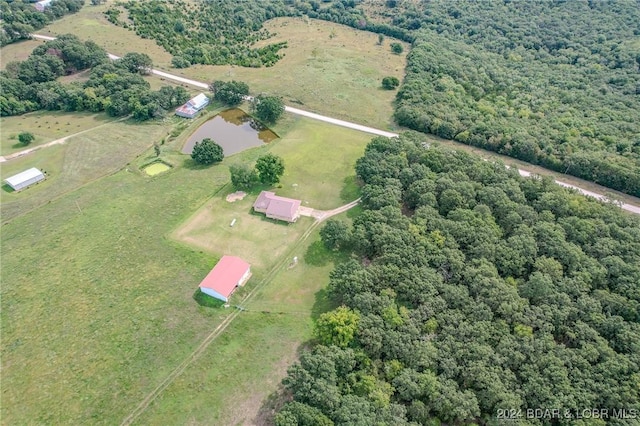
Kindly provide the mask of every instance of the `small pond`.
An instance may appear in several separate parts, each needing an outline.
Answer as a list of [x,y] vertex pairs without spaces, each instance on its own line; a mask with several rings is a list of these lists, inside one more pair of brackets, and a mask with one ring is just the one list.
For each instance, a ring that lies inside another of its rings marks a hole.
[[182,152],[186,154],[191,154],[194,144],[206,138],[210,138],[222,147],[225,156],[229,156],[253,147],[257,147],[270,142],[278,137],[275,133],[239,109],[235,108],[220,112],[220,113],[200,126],[189,138],[183,147]]
[[159,174],[168,170],[172,167],[160,161],[151,164],[145,167],[144,166],[144,170],[148,175],[153,176]]

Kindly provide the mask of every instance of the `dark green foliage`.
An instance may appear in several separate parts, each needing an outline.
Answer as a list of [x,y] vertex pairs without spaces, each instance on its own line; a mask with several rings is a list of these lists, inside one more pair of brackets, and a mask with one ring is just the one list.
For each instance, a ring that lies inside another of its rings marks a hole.
[[12,1],[0,0],[0,16],[2,16],[2,25],[0,31],[0,46],[30,38],[30,34],[44,27],[49,23],[66,15],[78,12],[84,3],[84,0],[56,0],[42,12],[36,10],[32,3],[27,1]]
[[394,11],[394,24],[411,31],[417,21],[422,32],[414,44],[408,58],[407,74],[398,96],[395,117],[400,125],[488,149],[561,172],[571,174],[638,196],[640,191],[640,99],[637,94],[638,80],[638,51],[626,42],[637,37],[640,26],[640,10],[634,2],[537,2],[532,8],[520,2],[486,2],[462,1],[453,6],[438,2],[422,9],[404,1]]
[[255,168],[251,168],[243,164],[238,165],[234,164],[230,166],[231,181],[234,188],[238,190],[249,190],[259,182],[258,174]]
[[187,68],[192,65],[191,64],[187,59],[182,56],[174,56],[172,59],[172,66],[176,68]]
[[[353,259],[338,265],[330,276],[328,295],[342,307],[319,317],[316,334],[322,342],[343,347],[317,345],[290,368],[283,382],[295,401],[317,409],[336,424],[468,424],[493,424],[498,408],[507,407],[524,412],[529,408],[582,406],[610,411],[621,404],[640,411],[640,389],[636,386],[640,373],[640,294],[640,221],[614,206],[597,202],[555,185],[550,179],[522,178],[514,170],[459,152],[424,147],[415,135],[404,134],[398,139],[374,138],[357,164],[357,175],[364,181],[362,211],[352,222]],[[371,202],[393,192],[394,203]]]
[[18,140],[21,145],[26,146],[33,142],[35,140],[35,136],[32,133],[28,132],[21,132],[18,136]]
[[203,165],[209,165],[223,160],[224,156],[222,147],[209,138],[206,138],[195,144],[191,155],[192,159],[197,163]]
[[392,90],[396,89],[399,85],[400,83],[398,79],[398,78],[390,76],[382,78],[382,87],[387,90]]
[[257,118],[266,123],[273,124],[281,117],[285,110],[285,106],[283,101],[280,97],[259,95],[255,97],[252,103],[252,111]]
[[343,248],[349,244],[351,236],[349,227],[345,222],[334,219],[329,219],[325,224],[320,231],[320,236],[326,248],[333,250]]
[[288,402],[275,417],[274,421],[276,426],[332,426],[335,424],[318,409],[298,402]]
[[[47,42],[35,48],[27,60],[7,64],[5,72],[0,73],[0,112],[2,116],[17,115],[40,109],[54,110],[104,112],[113,116],[125,116],[131,114],[136,120],[145,120],[157,117],[175,106],[184,103],[190,96],[184,88],[166,86],[155,92],[150,91],[149,84],[139,75],[150,70],[151,63],[147,55],[132,53],[113,63],[108,60],[107,53],[101,48],[91,41],[83,42],[73,35],[62,35],[55,40]],[[89,68],[91,69],[88,82],[80,83],[63,84],[55,80],[60,76]]]
[[134,52],[131,52],[126,54],[121,58],[114,62],[116,66],[121,67],[127,70],[131,73],[138,73],[142,75],[147,75],[151,74],[153,64],[151,59],[148,55]]
[[210,86],[210,90],[214,95],[214,99],[230,106],[236,106],[242,103],[245,97],[249,95],[249,87],[246,83],[239,81],[231,81],[227,82],[221,81],[214,81]]
[[[273,66],[283,55],[278,52],[286,46],[286,42],[268,44],[259,48],[250,47],[255,43],[270,38],[271,34],[261,27],[263,22],[274,17],[286,15],[285,8],[280,1],[258,2],[244,2],[240,5],[234,2],[214,1],[197,2],[195,9],[190,3],[181,0],[169,1],[152,0],[144,2],[131,1],[120,4],[127,10],[129,19],[133,22],[127,24],[127,28],[131,28],[141,37],[154,39],[157,43],[174,56],[173,66],[183,68],[191,64],[223,65],[230,64],[248,67]],[[109,21],[117,25],[124,25],[120,20],[120,12],[116,5],[105,12]]]
[[404,50],[403,45],[397,42],[393,42],[395,43],[391,43],[390,46],[392,53],[399,55],[399,54],[403,53]]
[[281,157],[269,153],[258,158],[255,167],[258,173],[259,179],[263,184],[272,185],[279,182],[280,178],[284,173],[284,162]]

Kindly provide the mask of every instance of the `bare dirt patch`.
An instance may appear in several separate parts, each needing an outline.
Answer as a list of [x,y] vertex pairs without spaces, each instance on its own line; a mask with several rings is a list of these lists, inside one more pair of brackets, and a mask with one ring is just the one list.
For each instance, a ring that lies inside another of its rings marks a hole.
[[236,192],[228,194],[226,197],[226,201],[231,203],[237,201],[242,200],[247,195],[246,192],[242,191],[236,191]]

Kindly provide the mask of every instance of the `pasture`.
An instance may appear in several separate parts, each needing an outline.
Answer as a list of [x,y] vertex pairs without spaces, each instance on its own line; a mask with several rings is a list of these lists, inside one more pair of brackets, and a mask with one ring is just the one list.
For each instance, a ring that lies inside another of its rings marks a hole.
[[[5,156],[20,151],[73,135],[80,132],[97,127],[115,120],[105,114],[52,111],[38,111],[19,116],[5,117],[0,118],[0,155]],[[17,137],[22,131],[27,131],[35,135],[35,140],[27,146],[20,145]]]
[[0,55],[2,59],[0,62],[0,69],[5,70],[8,63],[16,61],[22,61],[27,59],[33,49],[44,43],[44,41],[36,40],[26,40],[3,46],[0,50]]
[[[305,260],[306,244],[314,244],[317,233],[304,240],[295,238],[308,230],[312,220],[303,217],[294,225],[279,224],[248,214],[246,206],[224,201],[222,195],[229,191],[228,164],[253,161],[265,151],[287,148],[282,154],[289,170],[283,182],[295,182],[328,207],[343,204],[339,193],[354,171],[339,167],[327,185],[335,187],[331,196],[323,190],[314,191],[312,182],[329,178],[312,161],[306,171],[295,163],[308,160],[305,155],[330,155],[336,164],[351,164],[362,152],[370,136],[288,115],[276,129],[283,138],[267,146],[240,153],[213,167],[199,167],[179,152],[180,137],[163,144],[160,159],[174,166],[171,172],[148,178],[140,168],[154,157],[151,145],[162,140],[176,122],[139,124],[127,122],[112,123],[67,144],[44,149],[5,165],[17,169],[44,164],[52,178],[19,194],[2,194],[2,268],[1,272],[3,422],[9,424],[54,424],[119,423],[201,343],[205,337],[233,311],[201,307],[192,299],[198,284],[226,249],[241,249],[257,228],[241,228],[245,220],[262,229],[263,236],[254,236],[259,245],[269,236],[283,247],[276,258],[257,247],[247,254],[255,261],[254,276],[233,303],[258,286],[262,305],[244,313],[140,416],[141,423],[154,422],[172,409],[170,420],[180,423],[206,418],[241,419],[258,411],[263,397],[275,390],[299,344],[310,337],[312,316],[325,302],[316,301],[316,294],[326,283],[330,262],[317,266]],[[247,234],[237,240],[226,234],[229,222],[203,229],[220,244],[206,248],[168,238],[211,203],[224,215],[239,217],[234,229]],[[226,397],[250,395],[254,387],[262,390],[244,407],[225,405],[226,398],[207,406],[213,395],[200,392],[211,389]],[[316,132],[344,142],[348,151],[329,150]],[[301,259],[295,269],[281,268],[294,253]],[[219,356],[233,359],[223,368],[214,362]],[[284,314],[272,315],[265,312],[276,306]],[[259,301],[253,297],[246,307]],[[204,403],[207,412],[197,411]]]
[[[2,203],[0,210],[4,222],[53,200],[62,195],[73,191],[102,177],[119,171],[132,159],[148,149],[156,141],[163,137],[170,129],[170,125],[160,122],[140,123],[126,120],[109,123],[77,136],[69,138],[65,143],[44,148],[24,156],[2,163],[1,178],[5,178],[28,168],[36,167],[49,173],[47,180],[20,193],[12,193],[2,192]],[[21,117],[11,117],[10,119],[21,120]]]
[[404,75],[408,45],[404,42],[405,53],[399,55],[391,54],[389,44],[396,40],[386,36],[382,45],[378,45],[378,35],[341,25],[317,20],[297,18],[278,18],[268,21],[263,25],[276,36],[256,44],[288,41],[288,47],[282,51],[286,55],[275,66],[267,68],[245,68],[234,66],[208,66],[198,65],[185,69],[171,69],[171,56],[152,40],[140,38],[133,32],[109,23],[102,14],[107,5],[95,6],[86,5],[78,14],[68,16],[45,27],[40,33],[53,36],[65,33],[72,33],[83,39],[93,40],[108,51],[121,56],[130,51],[146,52],[153,60],[155,67],[182,76],[209,83],[214,80],[239,80],[247,82],[253,94],[264,92],[282,96],[286,104],[342,119],[391,130],[397,128],[392,121],[393,108],[392,104],[396,92],[381,89],[381,79],[386,76],[394,76],[401,80]]
[[[264,27],[276,35],[264,43],[287,41],[289,46],[282,51],[286,56],[270,68],[245,68],[233,66],[210,66],[196,65],[183,70],[170,70],[174,73],[207,82],[217,79],[246,81],[254,94],[264,92],[282,96],[286,104],[337,118],[348,120],[385,129],[394,129],[392,104],[396,92],[381,89],[381,79],[386,76],[395,76],[402,81],[407,54],[395,55],[390,52],[389,43],[396,40],[387,37],[382,45],[377,44],[378,38],[377,34],[361,31],[342,25],[316,20],[297,18],[276,18],[265,23]],[[409,50],[405,44],[405,52]]]

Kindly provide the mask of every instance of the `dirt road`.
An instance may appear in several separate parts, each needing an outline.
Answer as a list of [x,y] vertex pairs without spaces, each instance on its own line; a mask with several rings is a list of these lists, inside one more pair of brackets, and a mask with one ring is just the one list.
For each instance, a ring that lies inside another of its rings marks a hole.
[[[290,113],[352,129],[375,135],[389,137],[398,137],[397,133],[390,132],[322,115],[292,107],[286,106],[285,110]],[[209,85],[205,83],[157,70],[153,68],[152,73],[166,79],[194,86],[203,89],[208,89]],[[605,200],[608,198],[603,194],[594,192],[566,183],[555,180],[559,185],[576,190],[582,194],[588,196],[601,200]],[[619,207],[625,210],[636,214],[640,214],[640,206],[626,203],[618,203]],[[32,38],[47,40],[52,40],[56,38],[32,33]],[[518,169],[521,176],[531,176],[531,173],[525,170]],[[120,57],[109,54],[110,59],[117,59]]]

